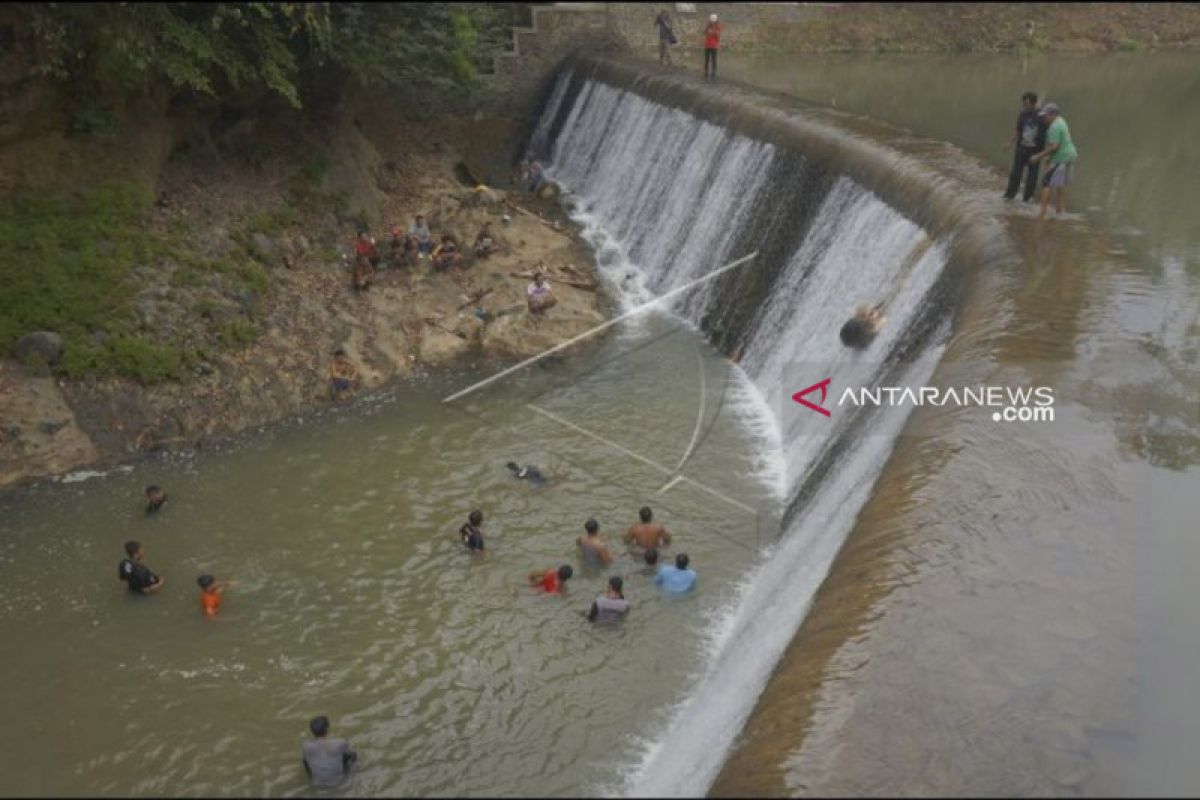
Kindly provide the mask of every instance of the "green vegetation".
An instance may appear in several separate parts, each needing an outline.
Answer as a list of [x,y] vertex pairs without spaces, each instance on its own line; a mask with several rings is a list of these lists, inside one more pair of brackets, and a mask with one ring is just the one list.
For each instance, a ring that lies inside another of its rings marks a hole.
[[[273,93],[294,107],[300,107],[308,90],[327,84],[330,74],[407,92],[471,87],[475,81],[478,67],[506,46],[513,10],[503,4],[457,3],[184,2],[180,3],[84,3],[20,4],[38,41],[38,73],[78,84],[115,87],[130,93],[165,85],[177,93],[206,97],[219,102],[254,89]],[[104,128],[103,116],[93,109],[81,115],[81,129]]]
[[[116,182],[92,186],[75,193],[22,190],[10,194],[0,205],[0,337],[0,350],[7,350],[18,337],[33,330],[52,330],[63,336],[64,350],[58,373],[71,377],[122,376],[148,383],[183,379],[199,356],[186,329],[173,332],[179,341],[164,341],[143,329],[132,307],[140,286],[136,280],[137,267],[155,271],[176,264],[167,282],[172,289],[191,289],[208,286],[210,274],[222,275],[224,291],[249,290],[256,299],[267,292],[270,273],[241,248],[215,260],[202,259],[186,248],[186,224],[174,219],[167,225],[171,238],[151,222],[152,194],[136,184]],[[225,346],[244,346],[258,337],[258,326],[242,318],[217,327],[215,335]],[[246,228],[273,234],[295,221],[295,211],[288,209],[256,215]],[[200,309],[217,307],[211,297],[198,300]]]

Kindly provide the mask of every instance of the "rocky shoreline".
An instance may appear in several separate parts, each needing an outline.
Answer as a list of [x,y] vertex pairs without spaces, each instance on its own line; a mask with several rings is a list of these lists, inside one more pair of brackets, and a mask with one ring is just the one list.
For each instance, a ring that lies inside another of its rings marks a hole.
[[[158,451],[196,448],[245,430],[266,425],[330,404],[328,370],[334,350],[341,347],[359,367],[360,391],[372,391],[431,369],[477,369],[530,356],[581,333],[607,318],[608,300],[593,274],[591,252],[553,200],[463,186],[458,152],[446,149],[425,161],[422,190],[402,200],[408,214],[388,207],[384,216],[403,226],[419,210],[429,217],[436,236],[450,232],[467,252],[481,224],[490,220],[500,249],[486,259],[469,259],[461,275],[434,272],[427,258],[410,267],[380,269],[375,283],[366,293],[353,292],[344,255],[350,251],[349,225],[330,220],[343,246],[338,251],[317,247],[318,235],[296,227],[275,237],[255,236],[249,245],[261,251],[263,260],[275,259],[268,288],[254,307],[258,335],[251,341],[215,351],[184,380],[147,385],[125,378],[68,379],[13,360],[0,360],[0,488],[79,470],[108,467]],[[174,318],[195,315],[198,300],[159,277],[139,298],[138,309],[160,329],[186,324]],[[541,318],[526,310],[524,292],[531,269],[546,268],[559,303]],[[200,316],[228,313],[222,308],[205,308]],[[375,233],[386,256],[383,231]]]

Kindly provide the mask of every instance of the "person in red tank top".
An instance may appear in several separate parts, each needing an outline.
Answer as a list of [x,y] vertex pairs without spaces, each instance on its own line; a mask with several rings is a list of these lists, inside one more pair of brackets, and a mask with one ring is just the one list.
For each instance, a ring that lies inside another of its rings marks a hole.
[[716,78],[717,54],[720,44],[720,38],[723,28],[716,14],[711,14],[705,29],[705,39],[704,43],[705,53],[705,60],[704,64],[705,78]]
[[564,583],[573,576],[573,568],[569,565],[563,565],[556,569],[533,571],[529,576],[530,584],[539,588],[545,593],[554,594],[560,594]]

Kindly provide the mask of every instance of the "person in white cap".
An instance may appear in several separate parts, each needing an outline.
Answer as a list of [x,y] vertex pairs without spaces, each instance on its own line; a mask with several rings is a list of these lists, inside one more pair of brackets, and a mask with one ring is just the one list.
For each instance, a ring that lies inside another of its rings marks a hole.
[[1042,194],[1040,218],[1044,218],[1048,207],[1051,191],[1056,193],[1056,214],[1065,213],[1065,193],[1077,156],[1077,151],[1073,143],[1066,121],[1061,115],[1058,105],[1049,101],[1042,107],[1040,114],[1047,122],[1045,149],[1030,158],[1030,162],[1035,164],[1049,157],[1049,166],[1042,180]]
[[717,54],[720,44],[720,36],[723,28],[716,13],[710,15],[708,23],[705,29],[705,56],[704,69],[706,78],[711,77],[715,79],[717,66]]

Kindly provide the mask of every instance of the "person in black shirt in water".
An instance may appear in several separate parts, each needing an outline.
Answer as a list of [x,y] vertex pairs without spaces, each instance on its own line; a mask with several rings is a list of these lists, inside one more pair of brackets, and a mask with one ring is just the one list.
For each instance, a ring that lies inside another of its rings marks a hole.
[[483,517],[482,511],[473,510],[470,514],[467,522],[458,531],[463,544],[472,552],[482,552],[484,548],[484,540],[481,528]]
[[1014,157],[1008,184],[1003,197],[1007,200],[1014,200],[1021,182],[1022,174],[1026,175],[1023,198],[1025,202],[1030,202],[1037,188],[1039,167],[1038,162],[1030,162],[1030,157],[1045,148],[1047,125],[1038,112],[1038,94],[1031,92],[1027,92],[1022,95],[1022,109],[1017,118],[1015,129],[1005,147],[1014,149]]
[[119,578],[127,583],[130,590],[140,594],[151,594],[158,591],[166,582],[143,564],[144,550],[139,542],[131,540],[125,543],[126,558],[119,563]]
[[537,467],[532,465],[521,466],[514,462],[507,462],[506,466],[509,471],[513,473],[514,477],[521,480],[528,480],[532,485],[539,486],[545,484],[547,480]]

